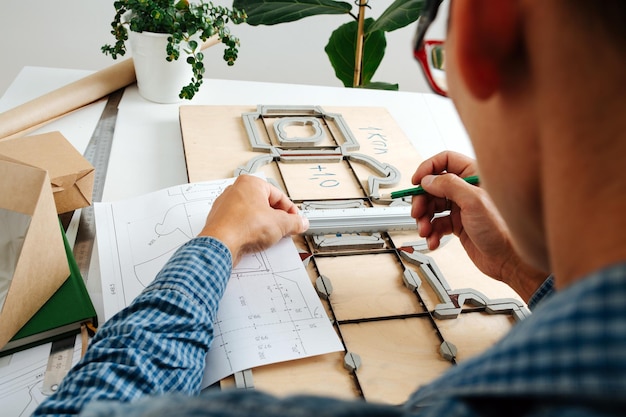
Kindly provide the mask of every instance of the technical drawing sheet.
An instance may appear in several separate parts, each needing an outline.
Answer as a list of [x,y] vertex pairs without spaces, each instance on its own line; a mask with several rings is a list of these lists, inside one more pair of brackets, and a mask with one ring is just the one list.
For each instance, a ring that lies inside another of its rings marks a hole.
[[[2,407],[2,416],[21,417],[30,417],[35,410],[47,397],[43,388],[45,374],[49,365],[49,359],[52,343],[46,343],[32,348],[14,353],[0,358],[0,403]],[[80,335],[75,338],[74,350],[72,356],[72,365],[76,364],[81,356],[82,341]]]
[[[246,256],[233,271],[218,312],[213,344],[208,355],[203,388],[231,374],[253,367],[343,350],[342,345],[312,285],[292,240],[287,237],[268,250]],[[95,203],[97,238],[102,282],[105,319],[109,318],[129,303],[149,284],[178,247],[197,235],[202,228],[214,200],[235,179],[227,179],[176,186],[131,199],[112,203]]]

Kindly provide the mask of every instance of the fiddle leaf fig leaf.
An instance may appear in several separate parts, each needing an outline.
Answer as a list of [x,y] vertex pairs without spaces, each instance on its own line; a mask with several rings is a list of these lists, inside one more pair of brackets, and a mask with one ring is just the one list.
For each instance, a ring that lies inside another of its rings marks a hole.
[[[324,49],[335,71],[337,78],[341,80],[345,87],[352,87],[354,76],[356,51],[357,21],[352,21],[341,26],[332,33],[328,43]],[[370,83],[372,77],[378,68],[384,56],[386,45],[386,39],[383,31],[374,31],[367,34],[364,42],[360,85],[366,85]],[[373,23],[375,19],[369,18],[364,21],[364,29],[367,33],[367,30]]]
[[424,6],[425,0],[395,0],[381,15],[369,29],[371,31],[381,30],[387,32],[393,31],[406,26],[416,21],[419,17],[421,11]]
[[348,3],[330,0],[233,0],[233,7],[237,9],[244,9],[248,17],[247,23],[254,26],[261,25],[271,25],[299,20],[306,17],[325,14],[348,14],[352,8],[352,4]]

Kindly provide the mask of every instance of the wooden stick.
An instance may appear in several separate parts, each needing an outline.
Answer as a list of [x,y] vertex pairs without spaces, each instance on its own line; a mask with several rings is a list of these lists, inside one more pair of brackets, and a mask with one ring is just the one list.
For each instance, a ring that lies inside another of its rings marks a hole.
[[364,42],[364,31],[365,9],[367,5],[368,0],[360,0],[359,5],[359,10],[357,28],[357,35],[355,47],[355,62],[353,83],[353,87],[357,87],[361,85],[362,67],[363,54]]

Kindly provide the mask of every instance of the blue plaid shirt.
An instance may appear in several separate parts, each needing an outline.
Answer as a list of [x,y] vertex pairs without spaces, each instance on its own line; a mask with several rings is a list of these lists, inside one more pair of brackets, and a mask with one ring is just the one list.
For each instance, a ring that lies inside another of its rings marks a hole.
[[[397,407],[308,396],[278,398],[250,390],[217,391],[197,396],[204,367],[204,358],[212,338],[212,322],[231,270],[230,252],[219,242],[210,238],[197,238],[180,248],[153,282],[130,306],[103,325],[92,342],[86,355],[64,380],[58,392],[40,406],[34,415],[70,415],[82,412],[86,416],[194,416],[199,415],[229,417],[256,416],[332,417],[347,416],[537,416],[558,415],[577,416],[626,415],[626,262],[601,271],[541,302],[532,316],[515,326],[500,342],[483,354],[453,368],[439,379],[417,391],[403,407]],[[550,278],[538,293],[552,294],[552,282]]]

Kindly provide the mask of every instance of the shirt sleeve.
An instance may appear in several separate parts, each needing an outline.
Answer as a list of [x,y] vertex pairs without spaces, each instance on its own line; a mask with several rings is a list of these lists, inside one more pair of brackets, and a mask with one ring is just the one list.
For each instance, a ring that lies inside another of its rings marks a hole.
[[111,400],[127,402],[146,395],[157,395],[167,393],[179,393],[193,395],[199,392],[205,365],[205,357],[213,338],[213,321],[232,269],[232,259],[229,249],[218,240],[208,237],[199,237],[192,240],[178,249],[154,280],[131,304],[102,325],[94,337],[84,358],[69,372],[56,393],[39,406],[33,415],[77,415],[87,403],[96,400]]
[[546,279],[542,284],[535,292],[529,300],[528,305],[529,308],[532,312],[537,306],[537,305],[546,299],[551,295],[556,292],[554,285],[554,280],[553,275],[549,275]]

